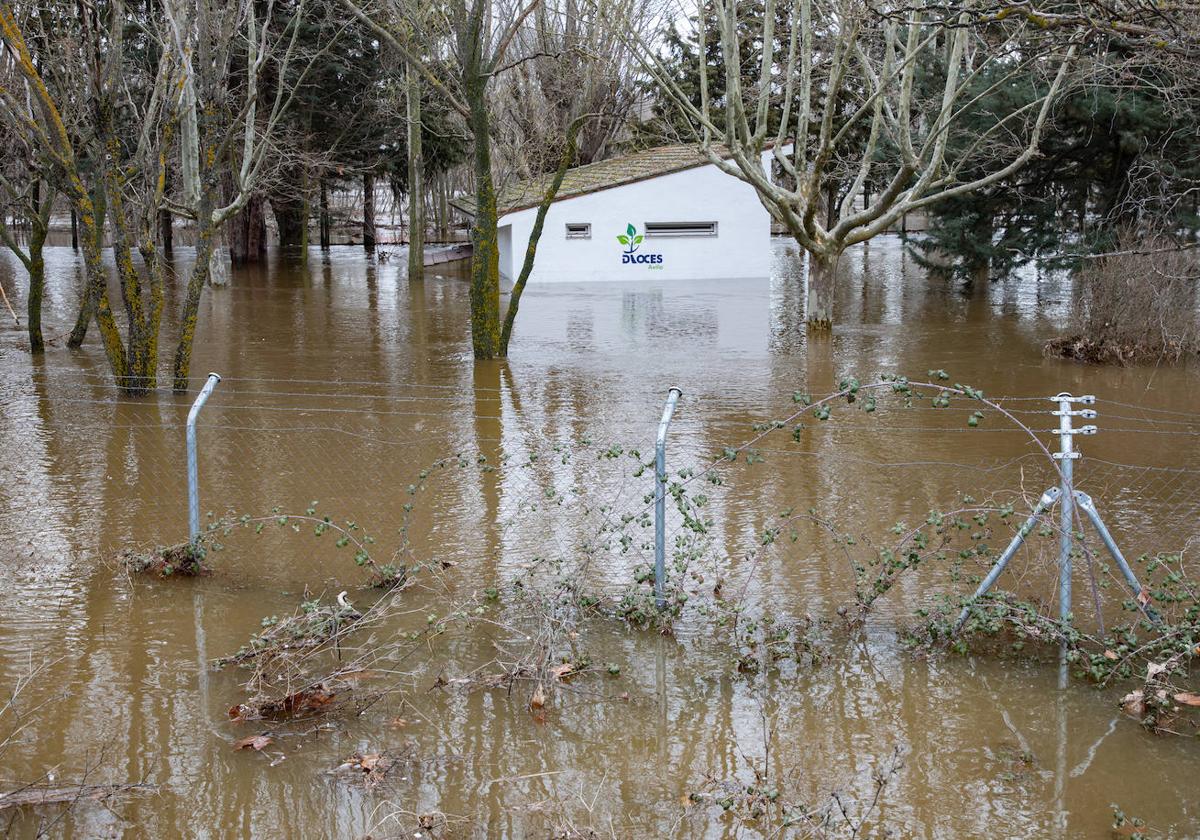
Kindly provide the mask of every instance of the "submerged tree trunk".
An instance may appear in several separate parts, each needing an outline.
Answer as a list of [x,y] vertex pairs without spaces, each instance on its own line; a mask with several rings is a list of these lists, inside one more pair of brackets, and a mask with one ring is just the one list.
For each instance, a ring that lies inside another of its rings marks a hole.
[[173,253],[173,218],[171,212],[165,208],[160,211],[160,233],[164,255],[169,256]]
[[368,171],[363,174],[363,247],[368,252],[374,252],[376,245],[375,176],[373,172]]
[[[162,244],[162,251],[164,255],[169,256],[173,254],[173,215],[169,209],[165,208],[159,210],[159,216],[160,236]],[[168,170],[166,177],[166,185],[165,190],[169,192],[170,188],[170,174]]]
[[[105,303],[107,307],[106,283],[107,279],[101,256],[104,243],[104,234],[107,211],[105,191],[102,184],[96,183],[90,196],[76,198],[73,202],[73,214],[82,222],[83,234],[82,240],[85,268],[85,281],[75,325],[68,339],[68,347],[73,350],[81,347],[86,337],[89,325],[97,309],[97,303],[103,290]],[[106,336],[105,345],[111,363],[112,357],[111,342]]]
[[522,294],[534,266],[537,248],[544,226],[545,217],[577,152],[578,146],[578,134],[585,121],[583,116],[573,121],[567,130],[566,143],[552,181],[538,206],[521,270],[510,295],[500,338],[500,356],[507,357],[513,329]]
[[[45,351],[41,325],[41,312],[45,281],[44,246],[49,230],[49,220],[55,197],[52,188],[44,192],[41,180],[35,180],[32,189],[32,206],[28,215],[29,233],[27,249],[22,247],[8,226],[6,215],[0,215],[0,240],[21,262],[28,276],[27,312],[27,332],[30,344],[31,353],[36,355]],[[1,287],[0,295],[19,326],[19,321]],[[14,217],[13,229],[19,224]]]
[[31,353],[38,354],[44,352],[44,341],[41,325],[41,311],[44,292],[45,268],[41,245],[36,246],[31,242],[30,248],[29,285],[27,304],[27,328]]
[[[41,322],[41,314],[45,283],[44,245],[48,234],[49,207],[45,208],[45,213],[39,205],[40,217],[33,220],[33,228],[31,232],[28,253],[29,262],[27,267],[29,276],[29,286],[27,302],[27,329],[31,352],[37,354],[44,352],[44,341]],[[38,200],[39,187],[35,187],[35,203],[40,204]],[[46,200],[53,204],[53,192]]]
[[319,182],[319,245],[322,250],[328,250],[330,246],[330,220],[328,198],[328,187],[326,178],[322,176]]
[[271,196],[271,204],[276,221],[280,248],[289,251],[298,251],[303,258],[308,246],[308,220],[309,210],[307,177],[299,167],[292,167],[285,175],[285,182],[283,190]]
[[[409,224],[408,277],[410,282],[422,280],[424,275],[424,234],[425,224],[424,211],[423,152],[421,138],[421,105],[420,100],[421,88],[417,70],[410,64],[407,68],[406,90],[407,114],[408,176]],[[491,138],[485,138],[482,142],[487,143]]]
[[472,252],[470,298],[473,353],[476,359],[493,359],[500,355],[500,345],[498,221],[497,203],[491,167],[490,146],[490,129],[486,91],[487,76],[482,73],[480,62],[464,60],[464,93],[470,112],[470,124],[474,139],[475,215],[472,230]]
[[265,201],[262,195],[254,194],[247,201],[246,205],[228,222],[230,255],[232,263],[236,265],[260,262],[265,257],[267,246],[265,212]]
[[223,231],[220,227],[212,231],[212,247],[209,259],[208,281],[212,286],[223,287],[228,285],[230,281],[230,271],[231,259],[228,248],[225,244]]
[[[214,229],[211,222],[198,229],[196,247],[196,257],[188,283],[180,323],[180,335],[174,358],[173,369],[173,390],[179,394],[188,391],[188,381],[200,300],[209,272],[210,261],[213,255],[219,230]],[[201,199],[201,218],[212,219],[212,209],[210,200]]]
[[825,331],[832,329],[833,315],[833,304],[836,268],[839,255],[820,255],[809,251],[808,258],[808,269],[806,275],[806,321],[809,329]]

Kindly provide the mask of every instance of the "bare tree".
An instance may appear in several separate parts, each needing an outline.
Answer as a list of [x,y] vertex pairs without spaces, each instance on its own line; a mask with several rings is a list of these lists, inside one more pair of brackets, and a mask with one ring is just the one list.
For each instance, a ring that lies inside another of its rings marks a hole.
[[[708,97],[708,62],[700,61],[700,103],[693,102],[662,62],[653,43],[632,31],[629,38],[654,80],[691,124],[695,140],[712,164],[753,186],[763,204],[809,254],[807,321],[811,328],[827,329],[832,325],[835,269],[839,257],[847,247],[879,235],[908,214],[949,197],[969,193],[1010,176],[1034,156],[1052,106],[1065,89],[1076,48],[1073,42],[1039,37],[1037,26],[1015,15],[975,26],[968,11],[936,15],[923,6],[889,8],[857,0],[765,0],[758,31],[746,35],[736,0],[710,0],[694,20],[701,56],[714,38],[724,59],[724,95],[718,102]],[[963,143],[950,144],[961,116],[971,110],[982,90],[1018,82],[1034,84],[1037,93],[1008,112],[995,114],[990,127]],[[748,81],[742,53],[746,39],[763,45],[756,75]],[[974,180],[962,177],[982,155],[1006,161]],[[762,160],[768,149],[774,165],[764,168]],[[715,32],[707,32],[706,19],[716,20]]]
[[572,121],[580,114],[589,113],[598,115],[580,129],[577,157],[584,164],[605,158],[614,139],[625,128],[628,115],[639,95],[642,78],[623,32],[626,27],[640,29],[648,21],[650,4],[640,0],[543,0],[515,40],[507,63],[510,70],[497,78],[493,97],[499,103],[497,163],[501,171],[523,179],[556,170],[564,138]]
[[[444,14],[430,15],[420,0],[379,0],[369,7],[356,0],[342,0],[343,4],[398,53],[409,66],[417,70],[422,80],[464,121],[472,138],[474,195],[470,300],[473,354],[480,360],[506,356],[521,295],[517,290],[510,296],[506,313],[501,318],[496,174],[495,141],[498,118],[497,78],[537,56],[522,52],[522,46],[535,42],[533,17],[542,0],[465,0],[445,6]],[[574,158],[577,134],[587,114],[572,114],[572,125],[559,136],[558,167]],[[526,251],[527,262],[533,260],[541,227],[536,227]],[[557,186],[543,196],[543,207],[553,201]],[[551,187],[562,179],[550,178]]]
[[[0,126],[0,148],[4,149],[0,167],[0,242],[12,252],[25,268],[28,278],[26,324],[31,352],[36,354],[44,351],[44,341],[41,326],[41,313],[45,282],[44,246],[49,232],[50,216],[57,194],[52,185],[45,180],[42,163],[32,156],[30,148],[16,135]],[[27,225],[27,235],[23,241],[19,232],[13,229],[22,221]],[[9,225],[10,211],[15,222]]]
[[[78,46],[52,53],[48,62],[39,62],[33,48],[52,51],[56,43],[45,30],[46,9],[51,9],[51,21],[74,16],[73,6],[42,7],[22,21],[8,2],[0,2],[0,36],[21,78],[29,106],[11,89],[0,90],[0,119],[48,161],[80,221],[87,280],[85,312],[96,320],[113,376],[128,393],[142,393],[156,386],[166,269],[158,247],[163,209],[193,220],[197,230],[196,260],[184,296],[173,374],[175,390],[186,390],[200,296],[209,277],[220,229],[249,199],[266,166],[273,132],[288,101],[287,69],[294,55],[296,25],[275,33],[258,21],[259,5],[248,1],[232,7],[214,0],[170,0],[163,7],[129,8],[117,0],[103,7],[81,7]],[[101,255],[103,219],[93,192],[86,185],[80,151],[97,164],[101,182],[95,192],[104,199],[112,228],[112,246],[126,318],[124,337],[112,313]],[[87,123],[85,130],[69,126],[60,103],[74,103],[82,83],[90,106],[69,111]],[[182,192],[178,200],[166,195],[170,161],[178,153]],[[269,72],[276,81],[276,93],[260,119],[260,79]],[[221,200],[232,170],[233,198]],[[31,42],[24,33],[31,26],[39,35]],[[269,19],[274,6],[270,0],[264,8]],[[68,61],[74,64],[69,73],[60,68]],[[138,60],[150,54],[158,61]]]

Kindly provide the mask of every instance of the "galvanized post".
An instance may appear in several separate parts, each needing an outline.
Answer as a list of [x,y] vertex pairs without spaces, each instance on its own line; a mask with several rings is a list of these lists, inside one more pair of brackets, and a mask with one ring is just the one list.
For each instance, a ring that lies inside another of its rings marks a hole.
[[[1072,534],[1073,520],[1073,460],[1079,456],[1073,449],[1073,431],[1071,421],[1071,401],[1070,394],[1059,394],[1060,470],[1062,480],[1060,502],[1059,615],[1064,634],[1071,613],[1072,593],[1072,561],[1071,554],[1073,546]],[[1067,649],[1065,639],[1060,645],[1060,668],[1066,664]]]
[[[1059,417],[1060,451],[1053,456],[1060,461],[1061,483],[1060,511],[1059,606],[1060,621],[1065,633],[1071,615],[1072,599],[1072,563],[1074,506],[1073,483],[1073,462],[1080,454],[1074,450],[1073,439],[1075,434],[1095,434],[1096,426],[1085,426],[1075,430],[1072,425],[1072,417],[1077,416],[1088,418],[1095,417],[1095,411],[1087,409],[1078,411],[1071,409],[1074,403],[1093,404],[1096,398],[1092,395],[1077,397],[1063,391],[1051,399],[1058,403],[1058,410],[1052,413]],[[1067,643],[1065,637],[1060,645],[1060,681],[1065,679],[1067,659]]]
[[655,472],[656,476],[655,499],[655,597],[656,607],[661,610],[665,607],[665,502],[667,482],[666,463],[666,435],[678,401],[682,394],[680,388],[672,387],[669,391],[658,429],[656,443]]
[[1115,540],[1100,516],[1091,497],[1082,491],[1075,491],[1075,499],[1078,507],[1083,510],[1090,520],[1110,555],[1114,560],[1134,595],[1136,604],[1152,622],[1159,623],[1160,619],[1157,613],[1149,604],[1149,596],[1145,594],[1142,586],[1117,545]]
[[954,628],[954,634],[960,631],[969,616],[970,606],[988,592],[1027,537],[1033,530],[1042,514],[1059,498],[1061,491],[1059,487],[1051,487],[1044,493],[1026,521],[1021,527],[995,564],[961,611]]
[[211,372],[189,411],[186,427],[187,474],[188,482],[189,524],[189,540],[194,546],[200,536],[200,528],[196,439],[195,425],[200,410],[207,401],[216,384],[220,381],[220,375]]

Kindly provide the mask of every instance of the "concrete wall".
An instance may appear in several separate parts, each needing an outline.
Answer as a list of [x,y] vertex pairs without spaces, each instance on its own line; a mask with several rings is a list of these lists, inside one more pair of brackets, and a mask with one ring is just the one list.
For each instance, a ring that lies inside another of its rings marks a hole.
[[[770,217],[751,186],[708,165],[554,202],[549,208],[530,283],[764,277],[770,275]],[[644,236],[646,222],[704,222],[717,221],[717,236],[645,237],[632,256],[655,259],[651,262],[633,262],[623,259],[629,248],[617,241],[630,223]],[[502,216],[500,226],[511,226],[511,238],[501,250],[501,272],[512,281],[519,272],[536,213],[536,207]],[[567,239],[566,223],[591,223],[591,239]]]

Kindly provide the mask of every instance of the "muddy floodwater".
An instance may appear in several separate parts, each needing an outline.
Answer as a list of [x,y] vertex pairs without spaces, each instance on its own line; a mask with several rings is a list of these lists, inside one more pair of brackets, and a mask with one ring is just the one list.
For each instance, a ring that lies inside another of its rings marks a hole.
[[[525,292],[509,361],[477,363],[470,356],[468,285],[453,269],[409,284],[401,256],[375,260],[350,247],[234,272],[230,287],[205,291],[188,396],[125,397],[112,386],[95,334],[77,354],[64,347],[77,305],[81,259],[67,247],[47,253],[46,356],[34,360],[5,312],[0,345],[0,704],[22,689],[1,720],[0,788],[32,782],[153,785],[106,803],[0,812],[0,833],[73,837],[799,837],[800,827],[759,821],[721,802],[755,784],[799,810],[824,807],[835,792],[866,835],[906,837],[1107,837],[1115,803],[1166,836],[1200,836],[1200,748],[1194,738],[1153,737],[1119,709],[1120,687],[1098,688],[1079,679],[1059,691],[1057,667],[1045,657],[910,652],[899,633],[936,594],[963,595],[972,584],[931,566],[913,570],[853,629],[838,614],[855,596],[855,567],[888,539],[892,528],[972,499],[1012,503],[1019,515],[1054,479],[1044,456],[1018,424],[991,413],[971,428],[971,406],[836,405],[828,421],[802,415],[793,394],[827,395],[849,376],[867,383],[885,372],[968,384],[997,399],[1052,448],[1049,394],[1096,394],[1098,435],[1078,438],[1077,486],[1092,495],[1125,554],[1196,549],[1200,515],[1200,370],[1156,365],[1099,369],[1043,357],[1042,343],[1061,332],[1071,292],[1069,279],[1034,273],[969,293],[927,278],[890,238],[846,254],[832,338],[806,343],[798,258],[787,241],[776,241],[773,278],[532,286]],[[511,587],[532,570],[565,568],[586,591],[618,599],[653,556],[647,461],[668,388],[683,392],[669,438],[668,470],[676,481],[766,431],[706,489],[710,526],[697,547],[671,511],[670,552],[689,552],[692,602],[737,598],[748,616],[803,623],[815,652],[757,672],[736,667],[737,653],[704,617],[686,610],[670,636],[607,615],[529,617]],[[352,705],[333,714],[235,723],[228,711],[245,699],[245,669],[211,666],[308,598],[330,603],[339,593],[362,610],[381,597],[398,598],[395,619],[371,631],[378,639],[418,634],[421,642],[339,690]],[[276,527],[234,529],[210,555],[213,574],[197,579],[126,574],[118,552],[187,539],[184,417],[207,371],[223,376],[198,423],[201,515],[271,517],[272,511],[354,521],[380,561],[425,568],[406,590],[383,597],[335,534]],[[523,655],[524,645],[561,619],[547,655],[582,672],[547,687],[543,705],[532,703],[536,679],[490,686],[486,679]],[[1004,585],[1052,603],[1054,541],[1039,540],[1016,559]],[[1099,569],[1101,610],[1112,621],[1125,594],[1113,574]],[[1097,619],[1086,569],[1074,580],[1078,622]],[[0,279],[20,313],[24,277],[6,253]],[[390,755],[394,768],[379,780],[350,765],[354,756]],[[764,536],[782,512],[813,510],[770,540]],[[264,732],[269,746],[235,750],[235,741]],[[439,624],[468,602],[468,617]]]

